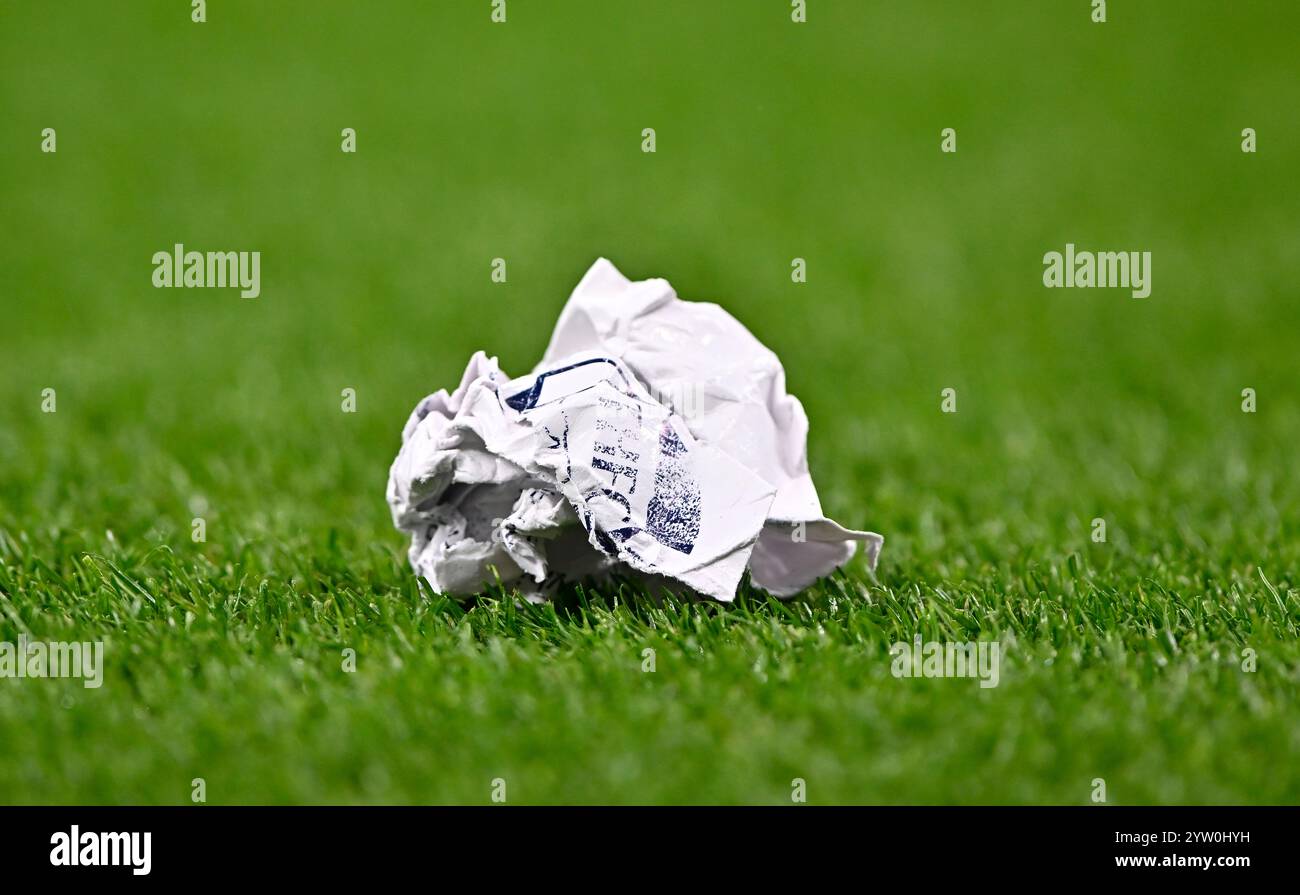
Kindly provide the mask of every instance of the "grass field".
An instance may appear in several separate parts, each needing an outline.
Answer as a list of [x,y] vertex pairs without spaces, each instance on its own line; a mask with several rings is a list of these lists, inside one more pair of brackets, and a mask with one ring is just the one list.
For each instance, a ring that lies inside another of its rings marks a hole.
[[[200,777],[209,803],[486,803],[499,777],[511,803],[787,803],[799,777],[811,803],[1088,803],[1101,777],[1110,803],[1300,803],[1300,474],[1300,431],[1297,9],[1289,2],[1111,2],[1106,24],[1091,23],[1088,2],[810,2],[806,24],[791,23],[788,2],[509,2],[507,23],[492,24],[489,3],[208,2],[207,23],[191,23],[188,2],[5,2],[0,22],[0,640],[103,640],[105,682],[0,679],[0,803],[188,803]],[[627,587],[569,593],[557,606],[525,607],[491,594],[465,606],[419,592],[384,501],[385,476],[412,404],[458,378],[471,351],[485,347],[514,376],[531,368],[571,287],[600,254],[634,277],[666,276],[684,298],[718,301],[780,355],[811,420],[810,461],[828,516],[887,537],[877,575],[855,563],[786,604],[747,591],[735,605],[654,605]],[[917,633],[934,640],[998,639],[1004,652],[999,684],[892,677],[888,647]],[[260,250],[262,293],[151,287],[151,255],[180,242],[199,250]],[[1065,247],[1152,252],[1152,292],[1044,288],[1042,256]],[[492,258],[507,259],[508,283],[490,282]],[[341,128],[356,128],[357,153],[340,152]],[[807,259],[808,283],[791,283],[793,257]],[[942,128],[956,129],[958,152],[940,152]],[[956,389],[958,413],[940,412],[942,389]],[[356,389],[357,413],[340,412],[342,389]],[[1241,152],[1244,127],[1258,131],[1258,152]],[[41,152],[43,127],[57,131],[57,153]],[[657,152],[640,151],[644,127],[656,128]]]

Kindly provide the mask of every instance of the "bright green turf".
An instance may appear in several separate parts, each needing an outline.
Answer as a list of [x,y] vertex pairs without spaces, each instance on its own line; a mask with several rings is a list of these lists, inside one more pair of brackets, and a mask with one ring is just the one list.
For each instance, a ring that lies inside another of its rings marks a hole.
[[[791,778],[805,778],[810,802],[1088,802],[1093,778],[1105,777],[1110,802],[1300,802],[1300,521],[1298,336],[1300,104],[1294,3],[1114,2],[1105,26],[1088,22],[1088,2],[811,2],[807,25],[790,24],[787,2],[510,2],[507,26],[490,25],[487,0],[412,4],[210,1],[207,25],[190,24],[187,1],[0,4],[0,636],[106,640],[106,684],[0,680],[0,802],[189,803],[191,778],[206,778],[209,802],[487,802],[492,778],[506,778],[510,802],[789,802]],[[779,353],[811,419],[811,464],[829,515],[887,535],[876,581],[859,561],[797,601],[633,608],[614,591],[556,611],[487,598],[471,609],[418,594],[382,493],[407,411],[425,392],[456,381],[471,351],[484,346],[517,374],[536,361],[567,292],[599,253],[636,277],[667,276],[685,298],[719,301]],[[1000,638],[1007,652],[999,685],[892,678],[887,646],[918,631],[936,639]],[[150,255],[178,241],[202,249],[261,250],[264,294],[152,289]],[[1043,289],[1040,257],[1064,246],[1153,251],[1154,293]],[[208,542],[191,543],[190,520],[205,501]],[[40,128],[58,129],[58,154],[39,153]],[[793,256],[808,258],[809,284],[789,282]],[[939,153],[939,130],[957,128],[959,153]],[[359,153],[338,151],[343,126],[358,129]],[[494,256],[508,259],[509,284],[489,283]],[[942,388],[958,389],[959,413],[939,413]],[[658,153],[640,153],[640,129],[657,127]],[[1238,150],[1244,126],[1258,129],[1258,154]],[[359,413],[339,412],[342,388],[358,390]],[[1095,516],[1108,520],[1108,544],[1088,538]],[[1244,387],[1258,390],[1258,413],[1240,412]],[[45,387],[57,388],[57,414],[39,412]],[[640,672],[644,648],[657,649],[657,672]],[[1240,670],[1244,647],[1258,651],[1258,671]],[[358,651],[355,675],[339,668],[346,647]]]

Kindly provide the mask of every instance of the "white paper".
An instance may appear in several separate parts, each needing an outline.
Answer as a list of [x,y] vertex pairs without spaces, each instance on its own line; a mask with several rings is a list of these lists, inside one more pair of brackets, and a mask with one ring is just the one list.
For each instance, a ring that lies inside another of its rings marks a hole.
[[847,530],[824,516],[806,464],[807,421],[799,401],[784,391],[784,371],[775,355],[718,305],[681,301],[664,279],[630,282],[608,260],[599,259],[586,274],[566,303],[541,363],[527,376],[512,380],[483,351],[474,355],[454,392],[439,391],[419,402],[403,430],[403,445],[389,472],[388,497],[395,526],[411,535],[410,562],[437,593],[469,596],[498,581],[540,600],[558,583],[620,571],[660,577],[716,599],[730,602],[747,567],[754,585],[779,596],[791,596],[849,560],[861,540],[873,570],[883,539],[875,533]]

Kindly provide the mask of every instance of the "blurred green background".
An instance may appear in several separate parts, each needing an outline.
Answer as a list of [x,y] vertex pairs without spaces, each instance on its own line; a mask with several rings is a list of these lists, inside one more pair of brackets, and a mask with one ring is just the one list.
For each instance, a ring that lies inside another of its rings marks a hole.
[[[630,3],[509,0],[506,24],[491,22],[491,2],[209,2],[201,25],[186,2],[1,2],[0,19],[0,638],[105,639],[106,685],[0,679],[0,802],[189,802],[191,778],[206,778],[210,802],[486,802],[490,778],[511,780],[511,801],[788,802],[791,777],[808,778],[810,802],[1087,802],[1093,777],[1108,779],[1111,801],[1300,801],[1300,772],[1278,759],[1299,749],[1300,611],[1296,280],[1300,266],[1298,10],[1291,2],[1112,2],[1098,25],[1087,2],[808,2],[807,23],[793,24],[786,0]],[[665,276],[685,299],[718,301],[780,355],[811,420],[810,461],[828,516],[887,536],[876,579],[860,563],[784,607],[750,594],[735,608],[632,605],[607,593],[568,614],[489,600],[464,608],[417,593],[383,498],[386,474],[411,405],[458,378],[472,350],[485,348],[516,376],[537,361],[568,291],[601,254],[634,278]],[[999,688],[890,678],[887,645],[919,631],[939,639],[1001,638],[1009,651]],[[151,255],[180,241],[189,249],[261,251],[262,293],[151,287]],[[1153,291],[1044,289],[1042,255],[1065,247],[1152,252]],[[957,389],[958,414],[939,413],[941,389]],[[645,645],[660,651],[655,675],[639,672]],[[357,674],[339,671],[341,649],[358,649]],[[1108,543],[1090,542],[1092,518],[1107,519]],[[358,413],[340,413],[341,389],[356,389]],[[807,259],[808,283],[791,283],[793,257]],[[207,543],[190,541],[193,516],[207,519]],[[343,127],[356,128],[357,153],[339,151]],[[939,152],[944,127],[956,128],[958,152]],[[1257,390],[1258,413],[1241,412],[1242,388]],[[1240,151],[1244,127],[1257,129],[1258,153]],[[489,280],[494,257],[508,262],[508,283]],[[1244,648],[1259,652],[1258,672],[1238,669]],[[57,129],[57,154],[40,152],[45,127]],[[644,127],[656,128],[657,152],[640,151]],[[57,390],[57,413],[40,412],[45,388]]]

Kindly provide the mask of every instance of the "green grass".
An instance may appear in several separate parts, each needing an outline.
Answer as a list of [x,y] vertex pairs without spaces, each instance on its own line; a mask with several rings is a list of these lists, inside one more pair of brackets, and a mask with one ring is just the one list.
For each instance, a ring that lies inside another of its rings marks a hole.
[[[488,3],[211,3],[204,26],[190,23],[187,3],[0,3],[0,638],[104,640],[107,670],[99,690],[68,680],[0,680],[0,802],[189,803],[192,778],[205,778],[209,803],[316,802],[487,803],[493,778],[505,778],[510,802],[789,802],[792,778],[806,779],[810,803],[1088,802],[1098,776],[1111,803],[1300,802],[1300,639],[1300,410],[1296,374],[1300,232],[1293,187],[1300,148],[1294,38],[1300,18],[1290,3],[1111,2],[1106,25],[1091,24],[1088,3],[810,2],[807,25],[790,24],[787,2],[510,3],[507,25],[491,25]],[[858,561],[788,604],[747,592],[734,606],[651,604],[629,588],[571,593],[557,606],[523,607],[492,593],[467,606],[418,593],[382,495],[407,411],[426,392],[456,382],[471,351],[485,347],[516,375],[536,361],[565,296],[597,254],[636,277],[667,276],[684,298],[719,301],[780,355],[811,420],[810,460],[828,515],[887,536],[875,578]],[[180,241],[193,248],[262,251],[262,295],[151,288],[151,254]],[[1065,245],[1153,252],[1153,294],[1042,288],[1041,256]],[[999,684],[893,678],[888,646],[919,633],[932,640],[1000,639],[1005,653]],[[959,152],[939,153],[941,128],[956,127]],[[509,283],[490,283],[491,258],[507,258]],[[357,128],[358,154],[339,152],[339,131]],[[940,390],[958,390],[958,414],[940,414]],[[1242,127],[1259,131],[1259,153],[1239,151]],[[41,128],[57,128],[58,153],[39,152]],[[808,259],[809,283],[789,282],[794,256]],[[640,153],[641,128],[657,128],[658,152]],[[357,389],[358,413],[340,413],[340,390]],[[190,540],[193,516],[207,519],[207,542]],[[1107,543],[1091,542],[1092,518],[1107,520]],[[1257,389],[1258,413],[1240,411],[1245,387]],[[40,412],[44,388],[57,389],[57,413]]]

